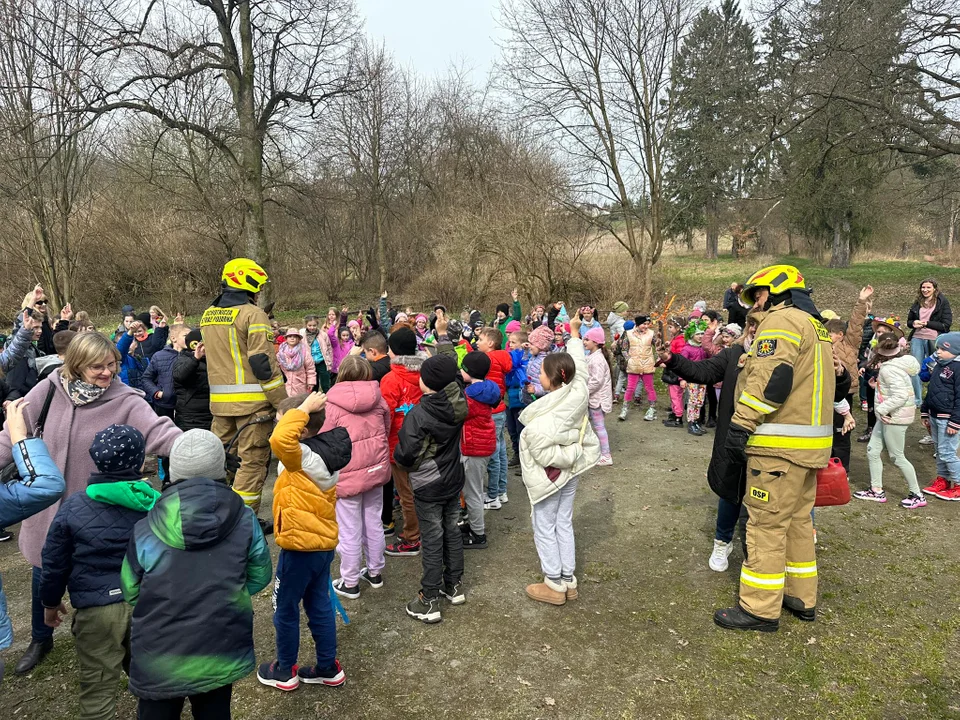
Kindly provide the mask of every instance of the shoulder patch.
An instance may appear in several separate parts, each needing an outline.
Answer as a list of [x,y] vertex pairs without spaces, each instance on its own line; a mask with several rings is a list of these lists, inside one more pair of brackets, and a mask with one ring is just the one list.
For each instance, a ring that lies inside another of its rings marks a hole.
[[777,339],[773,338],[763,338],[757,342],[756,349],[756,357],[759,358],[771,357],[775,354],[777,346]]
[[239,308],[230,308],[210,307],[203,313],[200,323],[200,327],[220,325],[233,325],[239,313]]
[[811,317],[809,319],[817,334],[819,341],[833,343],[829,333],[823,324],[815,318]]

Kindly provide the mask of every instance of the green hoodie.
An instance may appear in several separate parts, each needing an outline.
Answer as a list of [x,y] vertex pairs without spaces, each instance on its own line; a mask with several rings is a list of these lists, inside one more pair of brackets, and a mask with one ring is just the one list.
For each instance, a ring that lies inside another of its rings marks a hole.
[[144,480],[130,480],[99,483],[88,485],[86,492],[87,496],[96,501],[111,505],[115,505],[138,511],[147,512],[151,510],[161,494]]

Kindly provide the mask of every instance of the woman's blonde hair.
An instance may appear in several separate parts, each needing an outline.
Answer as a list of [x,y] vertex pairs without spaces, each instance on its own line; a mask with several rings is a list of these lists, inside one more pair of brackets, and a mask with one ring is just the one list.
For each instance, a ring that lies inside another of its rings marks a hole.
[[119,364],[115,375],[119,372],[119,365],[122,360],[120,353],[108,337],[98,332],[89,332],[78,334],[70,344],[65,355],[61,375],[69,381],[83,380],[83,372],[86,368],[103,361],[105,357],[111,357]]
[[344,358],[339,367],[337,378],[337,382],[358,381],[368,381],[372,380],[372,368],[369,361],[357,355],[349,355]]
[[[25,310],[29,307],[33,307],[35,300],[34,290],[32,290],[26,294],[24,298],[21,306],[21,310]],[[49,302],[49,298],[45,294],[41,297]]]

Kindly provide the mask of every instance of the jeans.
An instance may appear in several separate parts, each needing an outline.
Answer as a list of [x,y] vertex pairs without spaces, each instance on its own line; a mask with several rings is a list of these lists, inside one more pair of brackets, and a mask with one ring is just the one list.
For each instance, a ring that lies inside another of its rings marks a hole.
[[340,569],[341,577],[348,587],[354,587],[359,583],[362,559],[366,556],[366,565],[371,575],[375,576],[380,574],[385,564],[385,538],[381,522],[383,492],[381,487],[375,487],[367,491],[350,497],[338,498],[335,507],[336,516],[339,529],[339,540],[337,551],[341,558]]
[[532,522],[535,544],[541,563],[541,569],[545,577],[558,582],[563,577],[571,577],[576,569],[575,554],[575,539],[572,521],[575,496],[579,478],[574,476],[557,492],[532,506]]
[[336,626],[334,612],[330,597],[330,567],[334,551],[304,552],[281,549],[277,565],[274,593],[274,624],[276,632],[277,660],[279,667],[289,668],[298,663],[300,636],[300,604],[302,600],[309,628],[315,643],[318,668],[327,668],[333,665],[336,658]]
[[458,525],[460,513],[459,497],[455,496],[445,501],[439,502],[430,502],[415,498],[416,510],[420,525],[422,571],[421,590],[424,597],[428,599],[438,598],[441,584],[451,588],[462,579],[464,566],[462,533]]
[[492,500],[507,492],[507,474],[508,464],[504,428],[506,420],[506,411],[491,415],[494,421],[497,440],[496,450],[490,459],[487,467],[488,471],[487,497]]
[[960,434],[948,435],[946,431],[949,421],[945,419],[930,418],[931,433],[937,452],[936,466],[937,470],[937,475],[955,483],[960,482],[960,459],[957,455],[958,443],[960,443]]
[[32,642],[42,642],[53,637],[53,628],[47,626],[44,622],[44,608],[40,599],[41,568],[33,566],[32,571],[31,625]]
[[[194,720],[230,720],[231,716],[230,708],[232,689],[232,683],[216,689],[189,697]],[[140,699],[138,709],[138,720],[180,720],[186,697],[175,698],[160,700],[150,700]]]
[[523,408],[521,407],[508,407],[506,410],[506,428],[511,441],[515,458],[519,458],[519,444],[520,434],[524,428],[523,424],[519,421],[519,415]]
[[715,539],[724,543],[728,543],[732,542],[738,520],[740,516],[742,504],[734,504],[722,498],[718,498],[718,504]]
[[[935,351],[935,342],[933,341],[913,338],[910,342],[910,353],[919,362],[922,368],[925,359]],[[922,383],[918,375],[914,375],[910,377],[914,390],[916,403],[919,405],[922,399]]]

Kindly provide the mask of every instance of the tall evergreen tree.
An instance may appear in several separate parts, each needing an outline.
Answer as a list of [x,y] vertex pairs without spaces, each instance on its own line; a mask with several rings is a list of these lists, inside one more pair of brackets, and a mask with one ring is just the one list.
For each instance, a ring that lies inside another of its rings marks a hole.
[[671,100],[675,113],[676,127],[671,144],[672,167],[668,178],[672,201],[677,209],[674,231],[706,226],[707,258],[716,258],[722,216],[731,200],[742,197],[752,183],[756,169],[754,153],[758,143],[756,106],[759,86],[759,71],[753,29],[744,22],[736,0],[723,0],[719,8],[704,8],[695,20],[673,67],[674,91]]

